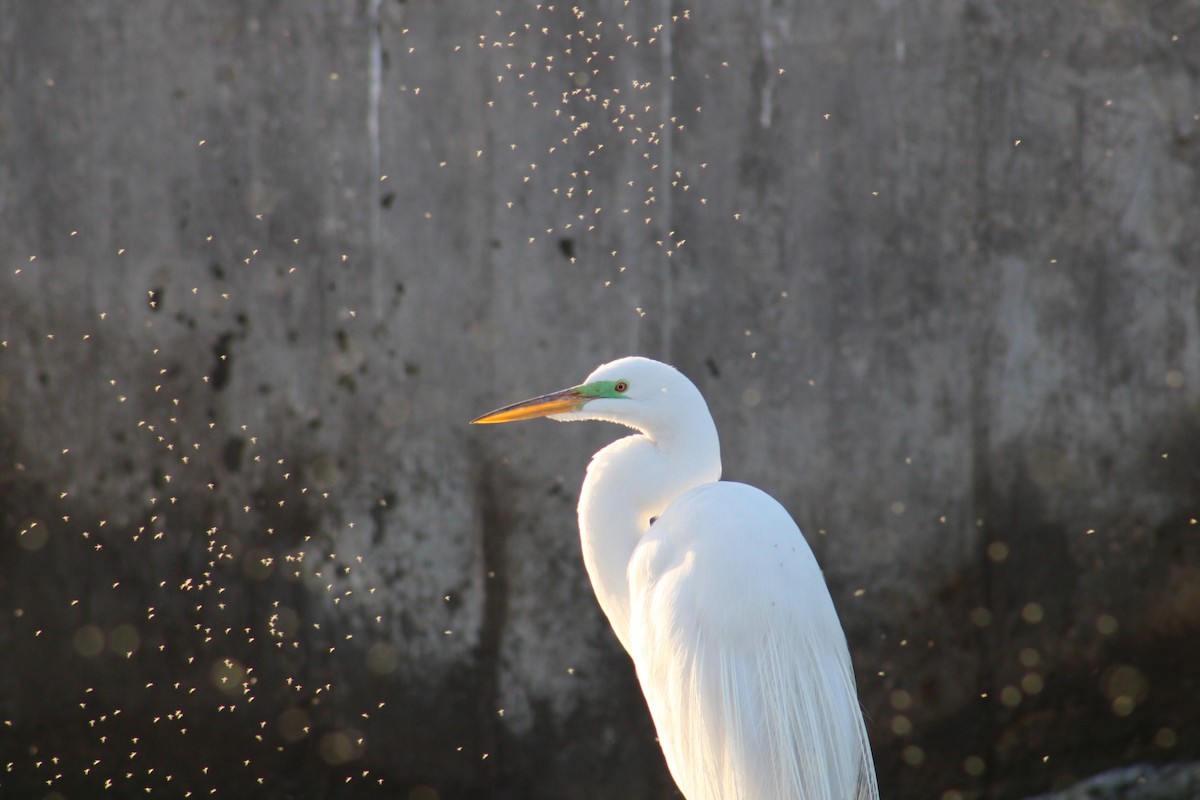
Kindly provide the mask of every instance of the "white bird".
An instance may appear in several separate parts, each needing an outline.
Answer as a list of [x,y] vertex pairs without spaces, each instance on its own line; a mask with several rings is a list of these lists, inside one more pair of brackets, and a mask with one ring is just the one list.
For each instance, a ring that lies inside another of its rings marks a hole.
[[598,451],[589,465],[577,506],[583,559],[600,606],[633,662],[672,777],[688,800],[862,800],[878,798],[875,774],[846,640],[819,566],[802,534],[785,509],[766,493],[745,484],[722,481],[718,436],[707,405],[696,386],[673,367],[645,358],[627,357],[600,366],[578,386],[510,405],[477,418],[473,423],[498,423],[545,416],[562,421],[603,419],[639,431]]

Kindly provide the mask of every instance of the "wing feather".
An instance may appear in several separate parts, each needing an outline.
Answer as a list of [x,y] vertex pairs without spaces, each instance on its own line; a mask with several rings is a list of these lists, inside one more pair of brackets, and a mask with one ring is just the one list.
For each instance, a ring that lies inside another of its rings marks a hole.
[[777,502],[753,487],[723,482],[699,487],[676,500],[652,527],[630,561],[631,613],[631,651],[671,774],[688,800],[874,800],[879,796],[845,638],[816,561],[794,522]]

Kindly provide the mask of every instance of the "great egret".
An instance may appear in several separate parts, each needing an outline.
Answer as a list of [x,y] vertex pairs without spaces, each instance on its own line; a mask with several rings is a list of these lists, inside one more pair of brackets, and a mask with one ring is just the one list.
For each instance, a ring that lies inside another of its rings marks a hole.
[[510,405],[479,417],[472,423],[499,423],[544,416],[561,421],[602,420],[628,426],[640,432],[607,445],[592,458],[582,487],[578,515],[584,562],[600,606],[633,661],[671,774],[688,800],[862,800],[878,798],[874,769],[844,634],[815,556],[786,510],[766,493],[745,484],[722,481],[718,436],[705,401],[695,385],[673,367],[645,358],[627,357],[602,365],[577,386]]

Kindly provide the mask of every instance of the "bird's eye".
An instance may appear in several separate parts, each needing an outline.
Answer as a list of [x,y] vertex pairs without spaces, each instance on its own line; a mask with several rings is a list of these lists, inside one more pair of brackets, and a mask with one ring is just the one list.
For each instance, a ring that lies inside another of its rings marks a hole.
[[624,393],[628,388],[628,383],[623,380],[617,382],[614,386],[614,390],[618,393]]

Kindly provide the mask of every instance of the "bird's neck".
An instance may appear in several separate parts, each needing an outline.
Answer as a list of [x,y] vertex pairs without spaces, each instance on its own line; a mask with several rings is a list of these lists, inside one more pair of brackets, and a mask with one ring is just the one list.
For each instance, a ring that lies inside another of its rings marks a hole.
[[597,599],[618,638],[628,652],[630,603],[627,569],[634,550],[654,518],[658,517],[676,497],[694,487],[718,480],[721,470],[719,447],[715,428],[710,422],[703,430],[690,430],[687,437],[636,435],[618,440],[596,454],[588,468],[580,496],[578,510],[583,559]]

